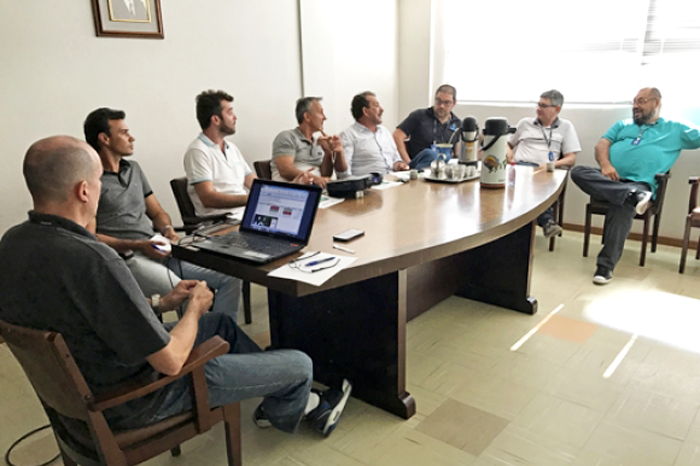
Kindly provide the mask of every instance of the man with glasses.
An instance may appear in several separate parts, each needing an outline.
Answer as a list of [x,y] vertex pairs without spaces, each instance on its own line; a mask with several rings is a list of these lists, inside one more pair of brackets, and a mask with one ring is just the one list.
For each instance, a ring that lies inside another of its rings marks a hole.
[[605,133],[595,147],[595,157],[601,168],[578,166],[571,171],[571,178],[583,191],[595,198],[605,200],[611,204],[605,219],[604,246],[597,258],[597,267],[592,282],[602,286],[612,281],[612,272],[621,256],[625,240],[630,230],[635,215],[645,213],[657,187],[654,176],[668,172],[679,156],[681,149],[700,149],[700,131],[684,124],[660,118],[661,94],[657,88],[644,88],[638,92],[633,102],[633,118],[617,122]]
[[[573,125],[570,121],[558,117],[564,101],[563,95],[558,90],[550,90],[541,94],[536,110],[537,118],[523,118],[517,125],[516,132],[510,136],[508,143],[508,160],[517,164],[529,165],[542,168],[550,161],[554,162],[555,167],[569,167],[574,165],[576,160],[576,153],[581,151],[580,143]],[[550,238],[561,233],[562,229],[560,225],[555,222],[553,207],[550,207],[537,218],[537,224],[543,228],[544,237]]]
[[433,107],[413,111],[394,131],[393,137],[401,157],[412,168],[420,169],[428,167],[432,161],[436,159],[438,155],[436,144],[455,143],[462,121],[451,111],[456,103],[456,90],[452,85],[444,84],[437,89]]

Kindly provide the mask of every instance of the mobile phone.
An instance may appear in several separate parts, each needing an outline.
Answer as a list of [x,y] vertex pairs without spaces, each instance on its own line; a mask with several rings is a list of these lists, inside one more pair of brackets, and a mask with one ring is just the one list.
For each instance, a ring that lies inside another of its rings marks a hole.
[[353,239],[364,235],[364,231],[357,229],[350,229],[333,236],[334,241],[346,242]]

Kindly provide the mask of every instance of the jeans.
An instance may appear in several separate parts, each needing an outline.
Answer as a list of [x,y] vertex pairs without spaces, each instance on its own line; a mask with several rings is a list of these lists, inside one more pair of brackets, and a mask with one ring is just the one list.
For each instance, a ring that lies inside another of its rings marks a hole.
[[627,180],[613,181],[602,174],[600,169],[591,167],[575,166],[571,171],[571,180],[593,198],[606,201],[611,204],[605,218],[604,237],[604,245],[597,258],[597,265],[613,271],[622,254],[625,241],[631,229],[632,223],[636,213],[635,206],[626,202],[630,193],[635,192],[651,191],[651,187],[646,183]]
[[[271,424],[282,431],[291,433],[295,431],[304,413],[307,403],[313,378],[312,360],[304,353],[297,350],[285,350],[263,351],[227,316],[216,313],[207,313],[200,319],[195,347],[215,335],[220,336],[230,344],[229,353],[213,359],[205,364],[205,371],[210,407],[216,407],[251,398],[264,397],[262,406]],[[154,416],[146,420],[142,419],[129,422],[138,422],[141,426],[151,424],[191,409],[192,405],[189,377],[185,377],[166,387],[168,391],[163,402]],[[166,328],[172,327],[175,323],[167,323]]]
[[126,260],[126,264],[134,276],[144,294],[148,297],[155,293],[166,296],[181,279],[200,280],[206,281],[209,287],[216,291],[212,311],[226,314],[236,321],[241,293],[241,280],[226,275],[215,271],[170,257],[166,258],[162,263],[152,259],[139,252],[134,252],[134,256]]
[[[409,163],[409,167],[412,169],[420,169],[429,168],[432,161],[436,160],[439,154],[437,151],[428,148],[421,151],[413,157]],[[446,159],[447,162],[450,159]]]

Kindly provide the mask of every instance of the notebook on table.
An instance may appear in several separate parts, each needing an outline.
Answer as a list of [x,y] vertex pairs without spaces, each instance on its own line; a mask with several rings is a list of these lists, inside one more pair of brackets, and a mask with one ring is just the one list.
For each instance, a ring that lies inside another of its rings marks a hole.
[[300,250],[308,244],[322,192],[319,186],[286,183],[267,180],[255,179],[251,188],[239,230],[225,235],[209,238],[204,241],[196,243],[196,247],[223,255],[261,264],[267,263]]

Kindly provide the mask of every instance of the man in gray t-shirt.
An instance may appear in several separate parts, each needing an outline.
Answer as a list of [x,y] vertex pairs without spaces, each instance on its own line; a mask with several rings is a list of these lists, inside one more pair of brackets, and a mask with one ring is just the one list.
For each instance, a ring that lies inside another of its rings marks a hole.
[[125,112],[101,107],[93,112],[85,120],[84,129],[87,142],[98,152],[104,169],[101,179],[102,186],[96,219],[88,226],[97,234],[98,239],[122,254],[132,255],[126,259],[126,263],[146,296],[165,295],[182,279],[204,280],[216,292],[213,311],[228,314],[236,321],[241,289],[241,280],[170,257],[169,242],[179,240],[168,215],[159,203],[138,163],[125,159],[133,154],[133,139],[124,120]]
[[[273,140],[271,169],[273,181],[292,181],[305,171],[310,171],[314,184],[324,186],[335,170],[339,178],[343,177],[348,168],[344,155],[342,144],[338,136],[326,136],[323,132],[323,123],[326,119],[320,102],[322,98],[314,97],[305,97],[298,100],[296,106],[296,115],[299,126],[295,129],[283,131]],[[315,142],[313,135],[319,131],[322,135]]]

